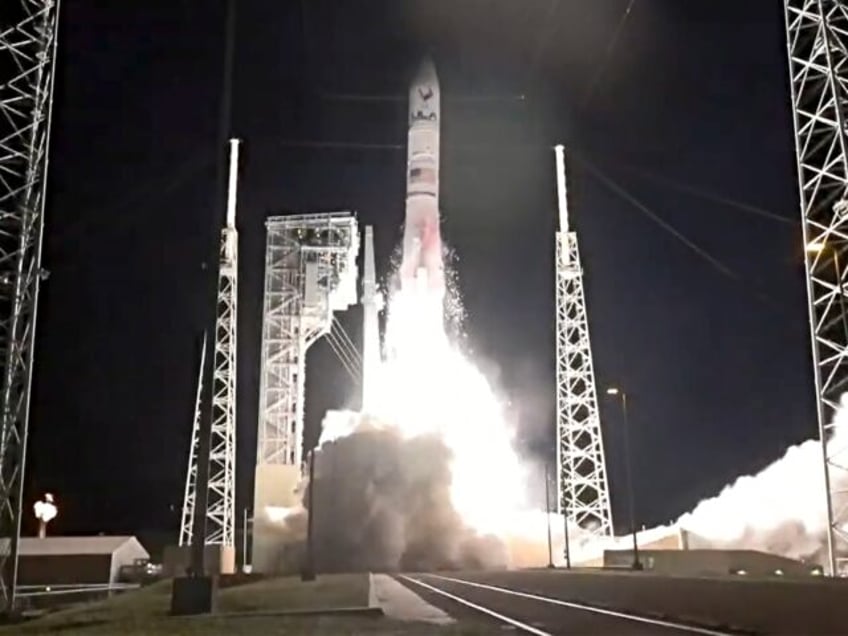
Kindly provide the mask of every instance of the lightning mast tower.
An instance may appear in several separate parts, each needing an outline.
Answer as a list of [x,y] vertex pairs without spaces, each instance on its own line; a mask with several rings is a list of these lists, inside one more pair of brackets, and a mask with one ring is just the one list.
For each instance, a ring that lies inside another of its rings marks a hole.
[[844,487],[848,457],[848,447],[832,438],[834,416],[843,394],[848,390],[848,315],[846,311],[845,284],[848,268],[848,143],[846,139],[846,108],[848,104],[848,3],[843,0],[784,0],[803,235],[810,324],[818,425],[822,448],[828,529],[827,566],[831,574],[842,574],[848,565],[848,492]]
[[[226,223],[221,235],[221,240],[213,376],[211,445],[208,496],[206,514],[207,524],[206,545],[218,545],[222,547],[221,561],[223,572],[234,571],[236,424],[236,343],[237,325],[238,235],[235,227],[239,154],[239,140],[231,138]],[[199,383],[183,508],[179,544],[183,546],[191,545],[195,510],[201,423],[200,405],[201,387]],[[205,360],[201,355],[201,371]]]
[[0,547],[0,602],[5,612],[14,611],[28,423],[39,284],[45,274],[41,267],[42,240],[59,9],[59,0],[4,0],[0,18],[0,351],[2,355],[2,387],[0,395]]
[[563,147],[559,144],[555,148],[559,221],[559,230],[556,234],[555,266],[556,270],[557,440],[558,509],[569,520],[599,536],[612,536],[612,522],[604,451],[595,384],[583,283],[583,272],[579,255],[577,234],[569,228]]

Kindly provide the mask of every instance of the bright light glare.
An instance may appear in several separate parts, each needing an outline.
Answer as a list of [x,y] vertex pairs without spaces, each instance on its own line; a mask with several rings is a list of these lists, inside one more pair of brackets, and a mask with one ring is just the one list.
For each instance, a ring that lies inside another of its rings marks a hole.
[[57,516],[58,510],[54,502],[52,494],[48,493],[44,496],[44,500],[37,501],[34,505],[34,512],[37,519],[44,523],[48,523]]
[[267,505],[264,509],[265,515],[268,521],[277,524],[281,523],[296,510],[295,508]]
[[390,300],[386,338],[387,358],[380,370],[377,395],[372,414],[397,429],[407,438],[430,434],[439,435],[451,452],[452,485],[451,495],[454,506],[467,524],[481,532],[499,533],[507,524],[507,511],[517,510],[521,502],[524,482],[520,464],[512,445],[513,434],[504,418],[503,405],[494,393],[486,379],[449,339],[444,328],[441,295],[429,292],[424,285],[407,287],[395,293]]
[[606,390],[607,395],[616,396],[614,395],[619,395],[620,392],[618,388],[615,387],[611,387]]
[[809,253],[820,253],[825,250],[825,246],[824,242],[818,241],[813,241],[806,244],[805,250]]

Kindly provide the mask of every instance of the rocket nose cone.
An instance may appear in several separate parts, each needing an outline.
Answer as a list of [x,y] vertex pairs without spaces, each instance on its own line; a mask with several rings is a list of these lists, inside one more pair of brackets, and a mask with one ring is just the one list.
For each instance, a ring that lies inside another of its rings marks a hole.
[[415,84],[428,83],[437,83],[438,80],[435,66],[431,58],[427,57],[422,60],[415,77]]

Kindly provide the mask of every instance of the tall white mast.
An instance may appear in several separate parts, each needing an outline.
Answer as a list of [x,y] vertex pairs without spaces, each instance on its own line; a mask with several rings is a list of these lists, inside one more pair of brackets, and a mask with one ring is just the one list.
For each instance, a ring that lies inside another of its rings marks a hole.
[[[230,139],[229,178],[225,227],[221,234],[220,269],[218,286],[212,397],[212,421],[208,503],[206,512],[207,524],[206,544],[234,548],[235,528],[236,399],[237,323],[238,234],[235,226],[239,153],[239,139]],[[197,454],[200,415],[198,410],[195,416],[180,535],[180,545],[191,545],[196,496]]]
[[555,147],[556,158],[559,229],[556,234],[556,312],[557,398],[557,466],[559,512],[565,512],[568,520],[600,536],[611,536],[612,522],[603,443],[599,416],[583,284],[583,273],[579,255],[577,235],[569,227],[563,146]]
[[380,355],[379,321],[378,314],[381,308],[381,299],[377,289],[372,226],[366,226],[364,237],[364,267],[362,300],[363,312],[362,399],[362,411],[367,413],[373,406],[376,381],[375,375],[379,373]]

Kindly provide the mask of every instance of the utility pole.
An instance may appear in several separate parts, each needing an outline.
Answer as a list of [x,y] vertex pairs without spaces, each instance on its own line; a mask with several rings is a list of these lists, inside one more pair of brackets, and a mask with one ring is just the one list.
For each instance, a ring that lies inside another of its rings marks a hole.
[[548,568],[554,568],[553,558],[552,539],[550,521],[551,509],[549,487],[550,477],[547,461],[545,464],[545,509],[546,513],[545,517],[546,521],[547,540],[548,550]]
[[607,388],[607,394],[618,398],[621,406],[623,425],[623,440],[625,468],[630,527],[633,546],[633,557],[632,570],[643,570],[639,554],[635,508],[635,497],[633,485],[631,455],[629,436],[629,424],[627,404],[627,394],[621,389],[614,387]]
[[571,569],[570,540],[569,535],[567,502],[565,501],[562,509],[564,532],[564,547],[566,563],[566,568]]

